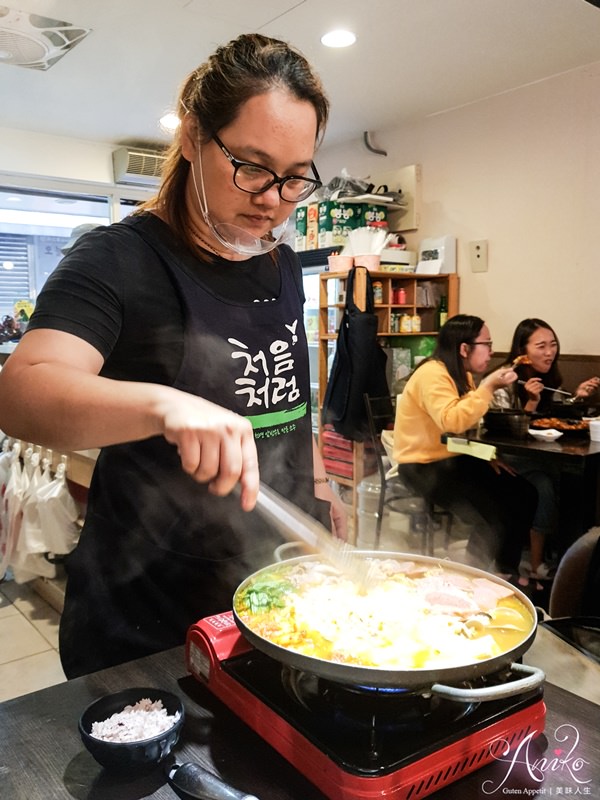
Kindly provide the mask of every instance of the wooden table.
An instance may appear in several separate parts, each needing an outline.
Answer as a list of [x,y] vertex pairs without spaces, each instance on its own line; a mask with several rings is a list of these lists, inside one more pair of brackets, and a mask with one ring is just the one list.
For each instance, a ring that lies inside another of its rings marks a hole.
[[[163,688],[179,694],[185,702],[186,720],[176,754],[178,762],[197,761],[237,788],[254,795],[261,800],[325,800],[322,794],[186,672],[182,647],[175,649],[0,703],[0,799],[5,800],[137,800],[144,798],[176,799],[160,768],[142,776],[115,777],[101,768],[86,751],[78,735],[77,722],[82,709],[99,696],[133,686]],[[548,683],[545,688],[545,699],[548,709],[544,736],[526,752],[521,751],[518,766],[496,761],[430,796],[436,800],[478,800],[483,797],[502,798],[508,794],[525,796],[525,788],[540,794],[600,798],[600,733],[598,722],[600,707]]]
[[485,429],[480,429],[476,432],[470,432],[462,437],[496,446],[499,458],[504,454],[522,456],[538,462],[541,470],[546,466],[559,469],[560,475],[559,533],[557,539],[557,547],[561,556],[573,541],[595,525],[600,524],[600,442],[592,442],[586,432],[566,433],[554,442],[542,441],[529,435],[525,438],[518,438],[506,435],[488,433]]

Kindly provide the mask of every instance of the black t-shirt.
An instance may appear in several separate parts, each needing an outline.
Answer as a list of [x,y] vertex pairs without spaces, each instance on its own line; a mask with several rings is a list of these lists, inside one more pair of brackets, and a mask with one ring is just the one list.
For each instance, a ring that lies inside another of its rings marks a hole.
[[[111,378],[152,382],[170,385],[177,374],[183,354],[183,311],[177,292],[155,251],[134,231],[138,226],[176,252],[185,270],[197,280],[217,294],[227,299],[265,301],[278,294],[280,282],[279,269],[271,254],[253,257],[245,261],[231,261],[217,257],[204,261],[178,245],[169,227],[153,214],[139,214],[107,227],[100,227],[83,236],[50,276],[38,298],[28,329],[54,329],[73,334],[95,347],[106,360],[100,374]],[[278,257],[292,266],[300,297],[304,300],[301,268],[298,258],[287,245],[278,247]]]
[[[144,214],[85,235],[49,278],[31,320],[30,330],[44,328],[66,331],[92,344],[105,359],[101,374],[116,379],[146,381],[176,386],[238,411],[240,404],[253,427],[263,481],[324,522],[330,507],[314,497],[308,366],[305,335],[301,329],[302,284],[299,260],[289,247],[239,263],[220,259],[205,262],[178,247],[167,225],[153,215]],[[274,548],[283,539],[256,511],[243,512],[235,496],[217,497],[182,470],[176,447],[159,435],[101,449],[89,493],[85,524],[79,544],[66,560],[68,581],[60,632],[61,661],[69,678],[183,643],[188,626],[205,615],[221,613],[229,607],[235,587],[256,568],[271,563]],[[298,352],[291,361],[284,346],[297,344]],[[242,349],[265,358],[244,360]],[[208,327],[215,332],[212,340],[200,338]],[[253,389],[251,377],[267,365]],[[284,398],[273,399],[284,382]]]

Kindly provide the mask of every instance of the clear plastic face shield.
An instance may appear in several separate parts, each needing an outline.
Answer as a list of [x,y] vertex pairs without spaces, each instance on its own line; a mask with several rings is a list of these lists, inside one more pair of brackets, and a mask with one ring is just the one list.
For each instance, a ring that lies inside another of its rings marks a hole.
[[202,217],[215,238],[221,245],[239,255],[253,256],[268,253],[278,246],[284,239],[289,216],[281,226],[277,238],[270,240],[261,238],[250,232],[236,225],[229,223],[213,221],[209,213],[203,177],[200,152],[199,150],[200,180],[200,189],[199,189],[193,161],[191,165],[192,177],[195,191]]
[[[268,253],[278,246],[285,238],[289,217],[276,228],[278,234],[272,239],[264,239],[237,225],[216,220],[209,210],[204,183],[201,153],[201,144],[198,140],[199,183],[196,175],[194,162],[191,162],[192,177],[195,191],[202,217],[216,240],[223,246],[239,255],[254,256]],[[307,178],[303,176],[287,176],[282,179],[271,170],[260,165],[240,161],[234,158],[214,133],[213,138],[233,167],[233,182],[237,188],[250,194],[261,194],[276,184],[282,201],[293,204],[305,199],[322,185],[315,167],[311,165],[316,178]]]

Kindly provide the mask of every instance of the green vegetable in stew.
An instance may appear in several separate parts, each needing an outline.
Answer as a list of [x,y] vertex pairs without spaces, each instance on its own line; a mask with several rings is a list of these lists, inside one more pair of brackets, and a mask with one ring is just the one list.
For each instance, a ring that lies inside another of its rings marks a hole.
[[284,596],[292,590],[292,584],[278,576],[269,577],[269,575],[251,584],[238,594],[236,598],[236,611],[249,611],[254,614],[262,612],[267,612],[274,608],[280,608],[284,607]]

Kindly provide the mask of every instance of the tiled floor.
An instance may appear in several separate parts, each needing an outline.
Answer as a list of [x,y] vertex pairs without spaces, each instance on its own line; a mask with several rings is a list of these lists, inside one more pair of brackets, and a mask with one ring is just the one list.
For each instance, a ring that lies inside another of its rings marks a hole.
[[58,653],[58,637],[59,613],[26,584],[20,585],[10,579],[0,583],[0,702],[24,694],[56,684],[65,680]]

